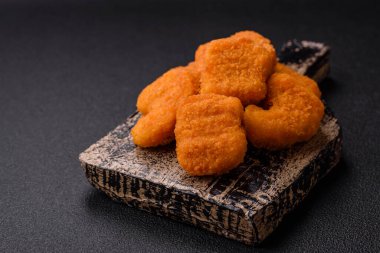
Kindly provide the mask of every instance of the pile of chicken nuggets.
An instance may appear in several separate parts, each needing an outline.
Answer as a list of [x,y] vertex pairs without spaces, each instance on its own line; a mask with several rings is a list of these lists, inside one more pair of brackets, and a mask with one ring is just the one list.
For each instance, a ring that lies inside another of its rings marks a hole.
[[143,115],[131,130],[134,143],[143,148],[164,145],[175,140],[178,163],[190,174],[196,176],[224,174],[237,166],[243,161],[248,145],[247,138],[254,147],[274,150],[286,148],[296,143],[306,141],[316,134],[324,113],[324,106],[320,98],[321,94],[316,82],[277,62],[276,52],[269,39],[253,31],[243,31],[226,38],[214,40],[199,46],[195,54],[195,60],[184,67],[177,67],[168,71],[145,88],[140,94],[137,101],[137,109]]

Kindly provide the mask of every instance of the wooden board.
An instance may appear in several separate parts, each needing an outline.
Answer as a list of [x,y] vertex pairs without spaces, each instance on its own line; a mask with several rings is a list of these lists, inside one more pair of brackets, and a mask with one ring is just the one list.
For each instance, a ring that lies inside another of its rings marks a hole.
[[[249,244],[258,243],[267,237],[278,225],[286,214],[297,206],[321,178],[327,174],[339,161],[342,143],[340,126],[330,110],[326,108],[326,113],[318,133],[309,141],[281,151],[268,151],[249,147],[243,164],[226,175],[214,177],[191,177],[179,165],[176,158],[174,143],[164,147],[144,149],[135,146],[129,132],[141,115],[136,112],[124,122],[81,154],[79,158],[88,180],[93,186],[102,191],[115,200],[124,202],[129,205],[159,215],[198,226],[223,236]],[[329,48],[320,43],[290,41],[282,48],[279,59],[290,66],[319,80],[325,77],[329,69],[328,60]]]

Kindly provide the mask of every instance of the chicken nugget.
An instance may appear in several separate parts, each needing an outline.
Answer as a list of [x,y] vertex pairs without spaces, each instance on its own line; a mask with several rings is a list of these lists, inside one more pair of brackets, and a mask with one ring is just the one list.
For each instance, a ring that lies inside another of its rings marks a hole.
[[195,82],[200,86],[201,73],[202,73],[204,66],[204,56],[206,48],[208,43],[207,43],[200,45],[197,49],[195,55],[195,60],[187,65],[187,67],[191,74]]
[[263,73],[266,78],[266,79],[272,74],[274,70],[273,66],[275,66],[277,62],[276,52],[274,48],[269,39],[256,32],[252,31],[240,31],[242,32],[238,32],[231,36],[231,38],[233,38],[237,39],[242,38],[250,40],[258,46],[259,45],[265,49],[266,53],[266,54],[261,55],[262,59],[257,60],[262,63],[264,67],[261,70],[265,73]]
[[192,62],[191,62],[187,65],[187,69],[191,75],[192,78],[194,83],[197,87],[197,91],[199,94],[200,83],[201,71],[198,62],[194,61]]
[[247,133],[247,137],[254,146],[259,148],[276,149],[286,148],[298,142],[306,141],[316,134],[318,130],[324,114],[324,105],[318,96],[312,92],[309,86],[305,86],[300,76],[284,73],[274,73],[268,81],[268,99],[270,102],[270,108],[265,110],[255,105],[250,105],[245,109],[244,118],[244,123]]
[[[302,75],[298,73],[294,70],[278,62],[275,67],[275,73],[272,75],[284,74],[288,74],[286,75],[282,75],[281,82],[276,82],[275,86],[272,81],[268,84],[274,87],[268,87],[268,97],[272,97],[276,96],[276,93],[282,92],[285,90],[290,88],[294,86],[300,86],[305,88],[310,91],[318,97],[321,98],[321,93],[319,89],[318,84],[312,79],[306,76]],[[288,78],[288,75],[296,78]]]
[[183,66],[171,69],[158,78],[153,82],[144,88],[138,97],[137,102],[137,108],[142,114],[146,114],[153,109],[163,107],[176,107],[178,99],[192,95],[197,92],[198,88],[194,82],[194,78],[188,68],[189,67],[181,67]]
[[242,127],[243,109],[241,102],[237,98],[214,94],[201,94],[187,97],[179,107],[177,113],[177,120],[175,128],[176,148],[178,162],[189,174],[198,176],[207,175],[223,174],[240,164],[243,160],[247,147],[247,142],[244,128]]
[[199,87],[199,83],[196,82],[193,75],[188,67],[177,67],[168,71],[144,89],[140,94],[137,101],[137,108],[142,113],[142,117],[131,131],[134,143],[139,146],[144,147],[151,147],[166,144],[172,140],[174,136],[175,116],[178,104],[186,97],[198,93]]
[[208,43],[203,53],[199,53],[203,58],[203,67],[201,77],[201,94],[212,93],[236,97],[240,99],[243,105],[252,104],[256,104],[266,97],[266,81],[268,77],[273,71],[276,61],[276,56],[275,51],[270,42],[266,42],[261,39],[253,38],[258,36],[254,35],[248,36],[250,32],[245,32],[228,38],[215,40]]
[[174,131],[176,116],[176,111],[169,108],[164,107],[162,108],[158,108],[153,110],[147,114],[142,116],[138,121],[131,131],[132,137],[135,144],[141,147],[151,147],[168,144],[174,139]]
[[195,53],[195,61],[197,65],[199,71],[202,72],[204,68],[204,63],[205,55],[208,44],[209,46],[209,41],[208,43],[203,44],[198,47]]

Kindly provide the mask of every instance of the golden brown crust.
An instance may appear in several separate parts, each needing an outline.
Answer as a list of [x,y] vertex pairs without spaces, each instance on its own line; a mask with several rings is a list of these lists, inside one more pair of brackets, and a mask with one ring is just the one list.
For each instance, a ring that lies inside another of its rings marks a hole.
[[[275,50],[268,39],[253,31],[241,31],[227,38],[214,40],[199,46],[195,54],[195,60],[184,67],[173,68],[145,88],[138,97],[137,108],[143,115],[131,132],[135,143],[142,147],[151,147],[166,144],[174,139],[174,130],[176,122],[177,107],[188,108],[190,114],[189,103],[199,107],[195,110],[200,115],[194,115],[194,119],[200,119],[196,125],[198,133],[202,132],[201,127],[206,131],[210,131],[205,123],[208,116],[213,124],[217,122],[216,131],[223,125],[222,121],[213,121],[215,115],[209,114],[209,109],[221,104],[233,103],[225,97],[211,94],[225,95],[238,98],[243,105],[251,105],[246,108],[245,121],[249,139],[255,146],[273,149],[285,148],[297,142],[307,140],[316,133],[323,114],[323,105],[319,98],[321,94],[317,84],[311,79],[301,75],[281,64],[277,63]],[[186,145],[191,146],[201,145],[203,148],[213,150],[213,143],[206,144],[208,138],[204,138],[202,143],[188,141]],[[206,171],[194,173],[217,173],[198,160],[203,168],[195,170]],[[265,110],[254,105],[265,99],[261,105],[270,110]],[[205,112],[199,111],[206,103],[210,108],[204,107]],[[200,93],[204,95],[200,96],[187,97]],[[215,154],[223,151],[216,149]],[[222,140],[228,142],[227,138]]]
[[260,148],[275,149],[279,149],[288,147],[298,142],[306,141],[316,134],[319,128],[320,122],[324,114],[324,106],[319,98],[320,94],[318,87],[312,80],[305,82],[305,77],[298,74],[287,68],[274,73],[270,78],[268,82],[268,96],[266,102],[270,110],[265,110],[255,105],[251,105],[246,108],[244,116],[244,122],[248,138],[253,145]]
[[199,48],[196,60],[200,62],[202,66],[201,79],[201,94],[212,93],[235,97],[239,98],[244,105],[253,103],[256,104],[266,97],[266,81],[268,77],[273,71],[276,61],[275,50],[267,39],[253,32],[242,32],[227,38],[215,40],[208,43],[203,48]]
[[210,43],[207,43],[200,45],[197,49],[195,53],[195,62],[197,63],[199,71],[201,71],[202,72],[204,68],[204,61],[207,47],[209,44]]
[[175,113],[175,111],[167,108],[159,109],[154,110],[147,114],[142,116],[138,121],[131,131],[132,137],[135,144],[141,147],[152,147],[166,144],[174,140]]
[[192,62],[190,62],[186,67],[190,74],[192,78],[193,82],[196,87],[196,94],[198,94],[199,93],[200,85],[201,71],[198,62],[194,61]]
[[245,131],[242,126],[243,108],[238,98],[236,98],[213,94],[202,94],[191,96],[186,98],[178,109],[177,114],[177,122],[175,128],[176,146],[177,158],[180,164],[189,174],[198,176],[205,175],[212,175],[224,173],[235,167],[243,161],[247,146]]
[[199,89],[199,83],[197,83],[191,71],[188,67],[177,67],[168,71],[144,89],[139,95],[137,103],[137,108],[143,115],[131,132],[135,144],[142,147],[150,147],[167,144],[174,136],[175,116],[178,104],[186,97],[197,93]]
[[[282,82],[277,84],[275,87],[269,87],[268,89],[271,93],[268,93],[268,97],[272,97],[277,96],[273,93],[279,92],[282,90],[288,89],[289,87],[293,86],[293,82],[296,82],[298,86],[301,86],[312,92],[314,94],[319,98],[321,97],[321,93],[319,89],[318,84],[312,79],[306,76],[300,74],[288,67],[283,64],[279,63],[277,63],[275,67],[275,72],[273,75],[287,74],[296,78],[288,78],[286,81],[286,76],[284,75]],[[268,85],[271,85],[272,82],[269,82]]]

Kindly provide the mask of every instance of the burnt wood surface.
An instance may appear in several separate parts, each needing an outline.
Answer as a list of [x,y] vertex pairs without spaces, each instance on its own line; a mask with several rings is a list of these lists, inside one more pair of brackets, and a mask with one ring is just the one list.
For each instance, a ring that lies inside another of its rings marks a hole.
[[[321,178],[327,174],[339,161],[342,143],[340,126],[330,110],[326,108],[326,113],[318,133],[310,141],[296,145],[289,149],[280,151],[270,151],[249,147],[244,162],[229,173],[218,177],[191,177],[177,163],[174,144],[157,148],[143,149],[135,146],[130,135],[130,130],[141,115],[136,112],[110,133],[81,153],[79,158],[88,180],[93,186],[101,190],[113,199],[152,213],[195,225],[223,236],[249,244],[258,243],[267,237],[278,225],[286,214],[297,206]],[[279,60],[301,73],[308,75],[317,80],[322,80],[329,72],[329,48],[321,43],[302,41],[288,41],[279,54]]]

